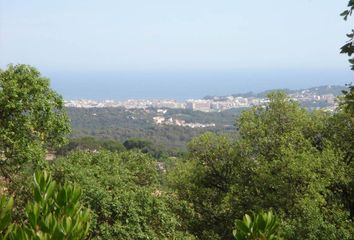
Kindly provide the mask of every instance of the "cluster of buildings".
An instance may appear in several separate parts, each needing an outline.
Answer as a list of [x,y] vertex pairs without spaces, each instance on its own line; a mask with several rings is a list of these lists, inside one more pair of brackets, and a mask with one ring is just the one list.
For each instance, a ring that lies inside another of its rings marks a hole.
[[73,100],[65,101],[65,107],[90,108],[95,108],[118,107],[122,107],[128,109],[134,109],[157,108],[164,108],[181,109],[185,108],[185,102],[177,102],[176,100],[160,99],[131,99],[124,101],[106,100],[102,101],[79,99],[81,100]]
[[265,99],[252,98],[234,97],[230,96],[223,100],[215,99],[208,100],[200,99],[195,100],[191,99],[183,102],[179,102],[175,100],[166,100],[156,99],[146,100],[132,99],[124,101],[104,100],[105,101],[87,100],[83,99],[77,100],[71,100],[65,101],[65,107],[84,108],[95,108],[118,107],[122,107],[128,109],[135,109],[158,108],[185,109],[189,109],[195,111],[201,111],[205,112],[220,111],[235,108],[247,107],[261,104],[267,100],[263,100]]
[[217,112],[224,111],[229,109],[242,108],[260,105],[265,103],[268,99],[257,98],[249,97],[251,98],[240,97],[228,96],[226,97],[215,97],[211,99],[205,100],[188,100],[187,99],[185,108],[188,109],[195,111],[212,112]]
[[[268,102],[268,99],[264,97],[258,97],[227,96],[223,97],[214,97],[207,99],[198,99],[194,100],[192,99],[181,102],[175,100],[161,99],[154,99],[146,100],[132,99],[124,101],[104,100],[105,101],[85,100],[75,100],[65,101],[65,107],[90,108],[122,107],[128,109],[164,108],[179,109],[189,109],[194,111],[211,112],[218,112],[228,110],[228,109],[243,108],[254,106],[262,105]],[[334,107],[336,96],[330,94],[318,95],[308,90],[304,90],[295,93],[289,94],[290,98],[301,103],[313,103],[320,102],[324,103],[330,107]]]
[[303,102],[320,102],[320,101],[328,103],[330,105],[334,105],[336,100],[336,96],[333,94],[324,94],[322,95],[312,94],[311,91],[307,90],[302,90],[304,91],[294,93],[289,95],[290,98],[296,101]]
[[201,124],[203,123],[188,123],[184,120],[180,119],[175,119],[171,117],[170,118],[166,118],[163,116],[155,116],[154,118],[153,116],[154,123],[158,125],[172,125],[184,127],[196,128],[200,128],[215,127],[215,123]]
[[[88,100],[75,100],[65,101],[65,107],[84,108],[112,108],[119,107],[127,109],[144,109],[145,111],[156,110],[156,114],[152,120],[157,125],[170,125],[193,128],[202,128],[215,127],[215,123],[195,123],[187,122],[184,120],[166,115],[168,109],[188,109],[193,111],[212,112],[221,112],[229,109],[244,108],[255,106],[261,106],[266,104],[270,100],[265,97],[250,94],[239,96],[235,95],[229,96],[218,96],[201,99],[191,99],[179,102],[180,101],[165,99],[132,99],[124,101],[106,100],[102,101]],[[333,94],[319,94],[320,91],[308,89],[289,93],[289,98],[311,108],[316,108],[321,107],[328,111],[335,111],[336,103],[336,96]]]

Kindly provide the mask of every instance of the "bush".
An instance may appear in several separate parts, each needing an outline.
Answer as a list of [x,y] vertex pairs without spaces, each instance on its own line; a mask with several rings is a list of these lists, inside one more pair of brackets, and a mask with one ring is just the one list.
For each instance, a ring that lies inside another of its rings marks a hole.
[[46,171],[34,174],[33,195],[33,202],[29,202],[26,208],[26,215],[27,219],[21,223],[11,223],[12,210],[14,203],[13,198],[6,199],[4,195],[0,200],[0,239],[21,240],[36,239],[41,240],[54,239],[58,240],[65,239],[78,240],[86,238],[89,232],[89,228],[91,216],[90,211],[82,206],[80,202],[81,192],[80,188],[76,185],[66,184],[62,186],[57,184]]

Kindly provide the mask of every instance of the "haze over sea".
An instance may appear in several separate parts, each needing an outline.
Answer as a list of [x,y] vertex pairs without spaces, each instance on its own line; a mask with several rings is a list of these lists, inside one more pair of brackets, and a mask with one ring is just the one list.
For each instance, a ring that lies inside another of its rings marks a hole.
[[224,95],[249,92],[258,92],[266,90],[283,88],[294,89],[300,89],[323,85],[343,85],[347,83],[354,82],[354,77],[352,73],[346,69],[341,70],[328,70],[322,71],[318,70],[218,70],[213,71],[209,70],[187,71],[129,71],[107,72],[46,72],[43,74],[51,79],[53,88],[57,90],[66,99],[85,99],[102,100],[109,99],[118,100],[135,99],[164,98],[182,100],[193,98],[201,98],[207,95]]
[[9,63],[20,63],[32,65],[52,80],[52,86],[67,99],[109,99],[120,100],[132,98],[171,98],[179,100],[190,98],[201,98],[206,95],[223,95],[253,91],[257,92],[277,88],[297,89],[323,85],[342,85],[353,82],[354,74],[350,69],[346,56],[340,54],[340,47],[347,41],[346,35],[353,25],[353,18],[345,22],[339,15],[343,10],[344,6],[342,1],[305,0],[291,1],[278,0],[264,1],[206,0],[153,1],[135,0],[131,1],[115,0],[96,1],[78,0],[47,1],[43,0],[0,0],[0,69],[6,68]]

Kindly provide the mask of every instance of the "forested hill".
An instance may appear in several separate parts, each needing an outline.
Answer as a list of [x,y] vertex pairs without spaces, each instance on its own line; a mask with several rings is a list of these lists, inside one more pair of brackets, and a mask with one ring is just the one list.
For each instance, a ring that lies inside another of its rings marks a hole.
[[[91,136],[99,138],[110,139],[116,140],[122,142],[131,138],[138,138],[147,139],[165,150],[172,151],[177,151],[184,150],[187,142],[204,132],[209,131],[221,133],[233,132],[234,128],[234,122],[236,118],[243,109],[233,109],[228,111],[207,113],[183,109],[166,109],[162,112],[157,109],[138,109],[110,108],[66,108],[71,120],[72,130],[71,138],[76,138],[86,136]],[[153,118],[162,117],[168,120],[172,118],[173,122],[167,122],[164,124],[157,124]],[[196,125],[196,127],[189,127],[177,125],[180,121]],[[208,124],[215,124],[215,126],[208,126]]]
[[[48,79],[41,77],[35,68],[25,65],[11,65],[4,71],[0,70],[0,102],[2,106],[2,118],[0,122],[2,150],[0,174],[0,240],[55,239],[70,239],[74,240],[93,239],[126,239],[247,240],[293,240],[304,239],[353,240],[354,194],[354,86],[348,88],[341,100],[336,111],[309,111],[284,93],[280,92],[271,93],[266,101],[257,107],[244,110],[207,113],[165,109],[129,109],[116,108],[64,109],[63,99],[49,87]],[[89,137],[73,139],[66,144],[70,126],[65,110],[69,111],[75,135],[98,136],[102,139]],[[45,159],[48,151],[57,150],[57,159]],[[178,152],[189,141],[185,154]],[[232,125],[237,115],[237,130]]]
[[[195,111],[188,109],[169,109],[165,108],[161,109],[156,108],[138,109],[128,109],[120,107],[102,108],[75,108],[71,107],[67,109],[70,118],[73,131],[71,137],[75,138],[89,136],[104,139],[110,139],[122,142],[128,139],[135,138],[148,140],[165,152],[175,153],[186,150],[186,144],[194,137],[208,131],[219,133],[227,133],[234,132],[234,126],[235,120],[245,108],[235,108],[223,111],[207,112]],[[298,101],[303,106],[310,110],[320,108],[335,109],[335,101],[329,101],[326,99],[316,99],[320,96],[331,95],[332,99],[341,94],[344,86],[321,86],[312,88],[299,90],[291,90],[283,89],[289,96]],[[265,98],[271,91],[267,91],[256,94],[252,93],[243,94],[234,94],[238,96],[261,98]]]
[[[231,94],[231,96],[238,97],[238,96],[243,97],[256,97],[263,98],[267,96],[270,92],[278,91],[282,91],[288,94],[301,94],[302,92],[306,92],[313,95],[320,95],[333,94],[334,96],[338,96],[342,94],[342,91],[346,89],[346,87],[345,86],[335,85],[326,85],[324,86],[318,86],[309,88],[299,89],[296,90],[284,88],[285,89],[276,89],[268,90],[257,93],[253,92],[241,93],[237,93]],[[207,96],[203,98],[206,99],[210,99],[217,96]],[[218,96],[221,97],[228,97],[226,96]]]

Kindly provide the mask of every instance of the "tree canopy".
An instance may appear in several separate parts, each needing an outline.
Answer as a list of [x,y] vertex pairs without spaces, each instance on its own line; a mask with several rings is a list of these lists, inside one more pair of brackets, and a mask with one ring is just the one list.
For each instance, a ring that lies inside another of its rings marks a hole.
[[[349,39],[346,44],[341,47],[341,53],[346,54],[350,57],[349,60],[350,65],[351,63],[351,69],[354,70],[354,57],[351,57],[354,52],[354,29],[352,29],[351,33],[347,34],[347,36]],[[347,7],[347,9],[341,13],[341,15],[344,19],[346,22],[349,16],[350,17],[352,14],[354,10],[354,0],[349,0]]]
[[50,240],[48,239],[64,240],[68,239],[77,240],[85,239],[89,234],[89,229],[91,217],[91,212],[80,203],[81,191],[79,186],[71,184],[57,185],[48,172],[36,172],[33,177],[33,184],[32,188],[33,192],[32,200],[26,205],[26,219],[22,222],[11,222],[14,201],[12,197],[7,200],[4,196],[0,197],[0,238],[6,240]]
[[[271,93],[269,97],[269,102],[266,106],[256,107],[242,113],[237,122],[239,137],[233,142],[226,137],[209,133],[193,140],[189,146],[189,159],[177,165],[176,171],[170,173],[170,185],[172,190],[176,192],[180,200],[188,202],[192,209],[180,212],[188,230],[200,239],[232,239],[233,220],[241,218],[245,212],[272,210],[283,220],[280,224],[280,232],[287,239],[351,239],[353,232],[351,216],[351,199],[352,173],[344,156],[353,148],[346,147],[340,148],[328,130],[334,125],[329,122],[334,121],[341,125],[340,119],[334,120],[332,116],[323,112],[308,112],[282,93]],[[336,128],[340,133],[351,134],[344,131],[348,130]]]
[[[192,139],[188,145],[187,155],[167,158],[153,141],[131,136],[122,144],[118,141],[88,137],[71,140],[69,144],[59,149],[61,156],[48,164],[44,159],[45,151],[64,145],[69,130],[69,123],[64,109],[62,97],[50,88],[48,79],[44,77],[33,67],[26,65],[10,65],[0,72],[0,239],[64,239],[189,239],[218,240],[245,239],[258,240],[279,239],[298,240],[337,239],[352,240],[354,235],[354,89],[351,84],[339,101],[339,105],[335,112],[309,111],[280,91],[269,93],[267,104],[244,110],[236,120],[233,136],[207,132]],[[354,31],[348,35],[349,41],[341,48],[341,52],[347,54],[354,71]],[[84,111],[91,120],[84,125],[95,125],[102,120],[113,125],[116,114],[109,109],[110,119]],[[350,0],[347,9],[341,14],[346,21],[354,10],[354,0]],[[127,112],[120,110],[127,127],[130,123],[124,119],[137,119],[130,114],[147,114],[144,112]],[[184,141],[201,132],[183,132],[178,136]],[[47,168],[33,175],[33,185],[29,188],[29,178],[37,167]],[[19,176],[17,184],[12,185],[14,175]],[[138,120],[133,124],[138,125],[147,122]],[[147,127],[149,134],[157,129]],[[163,155],[168,161],[160,162]],[[173,127],[173,132],[181,129]],[[162,165],[168,162],[169,168]],[[198,114],[198,118],[205,116]]]
[[191,237],[180,228],[181,222],[172,210],[174,205],[173,196],[162,190],[158,181],[157,162],[151,156],[135,151],[128,151],[120,153],[114,153],[106,151],[102,151],[95,153],[78,151],[70,153],[67,157],[59,159],[53,163],[52,168],[55,177],[60,181],[64,181],[76,182],[82,187],[83,193],[83,201],[94,211],[92,230],[92,237],[96,239],[188,239]]
[[10,65],[4,70],[0,70],[0,149],[1,153],[0,162],[0,168],[3,175],[8,176],[10,169],[18,171],[18,167],[27,162],[39,163],[39,161],[44,159],[44,155],[47,149],[53,148],[63,144],[70,129],[68,119],[64,107],[62,97],[50,88],[48,79],[42,76],[38,70],[33,67],[20,64],[22,65]]

